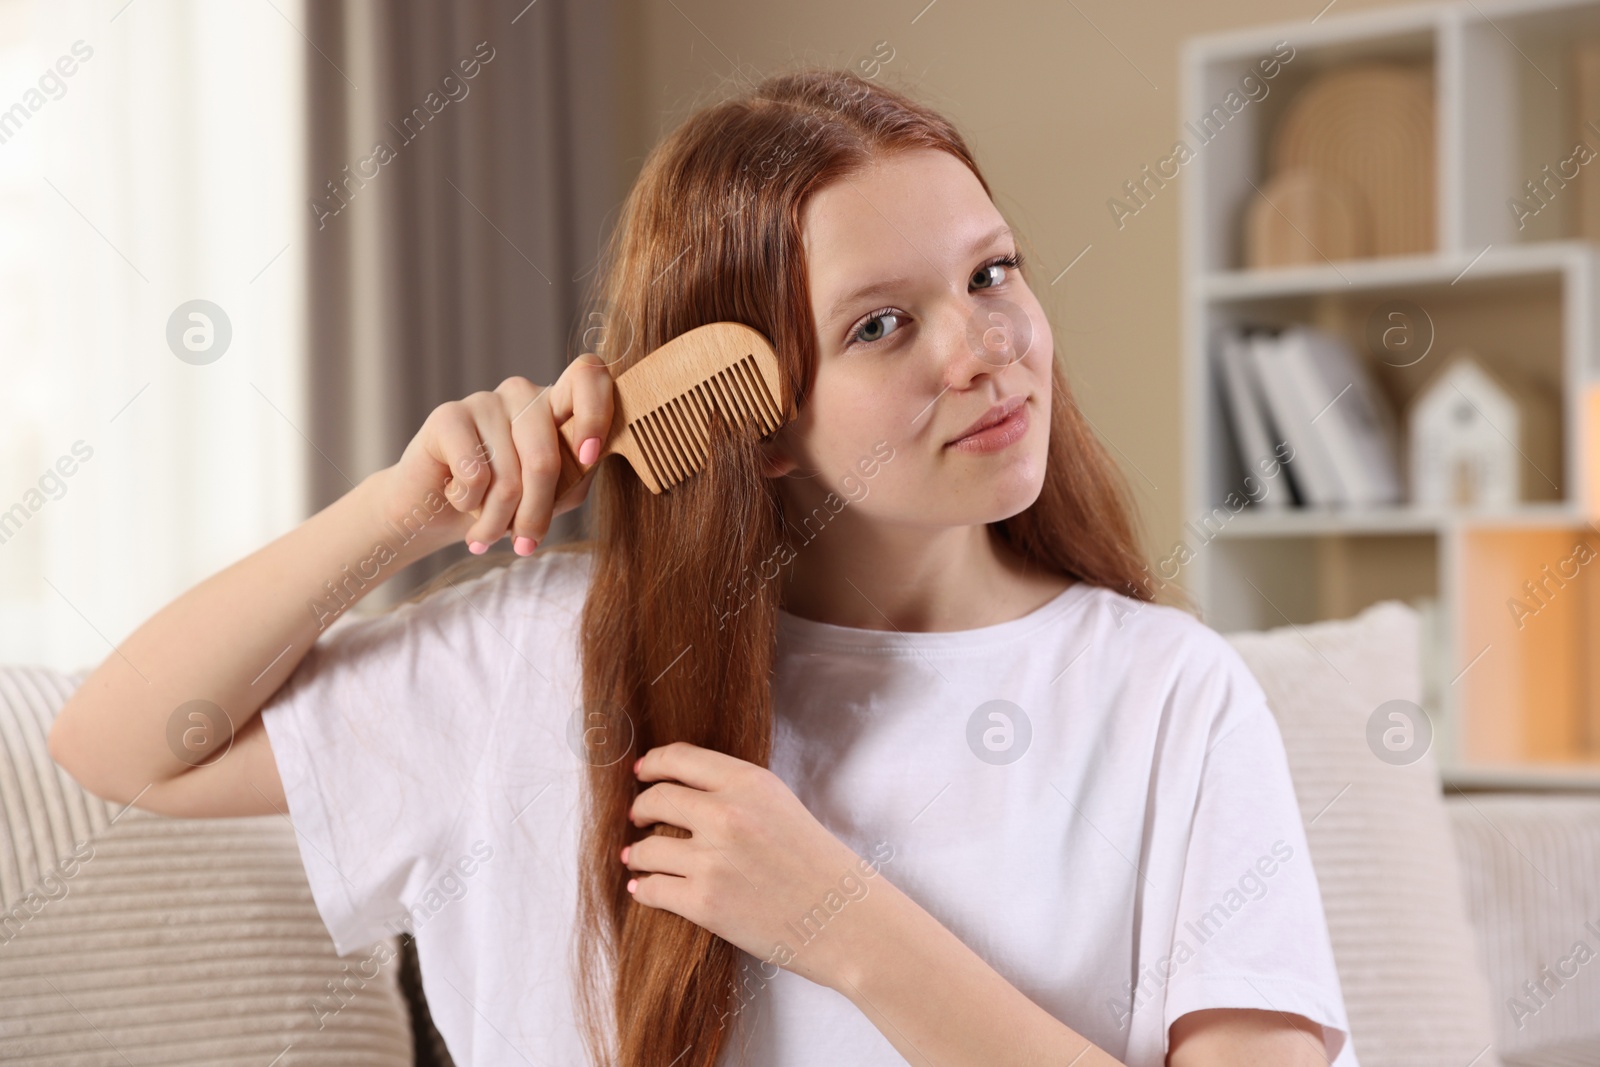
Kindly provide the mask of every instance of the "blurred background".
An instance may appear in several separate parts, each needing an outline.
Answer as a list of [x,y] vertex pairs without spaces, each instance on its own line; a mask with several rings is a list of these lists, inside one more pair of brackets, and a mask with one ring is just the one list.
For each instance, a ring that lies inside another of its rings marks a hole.
[[[1564,765],[1588,782],[1600,753],[1600,582],[1592,581],[1597,340],[1590,250],[1600,237],[1600,191],[1576,150],[1600,139],[1597,6],[1569,0],[1429,9],[1335,0],[1300,10],[1242,0],[1181,4],[815,4],[800,8],[703,0],[472,0],[451,4],[0,0],[0,634],[7,660],[71,669],[93,664],[158,607],[393,463],[431,408],[517,374],[548,383],[583,345],[580,309],[607,228],[650,146],[695,108],[787,67],[831,65],[910,91],[955,118],[974,146],[1006,215],[1030,247],[1033,277],[1084,412],[1110,446],[1136,496],[1153,574],[1223,631],[1343,619],[1384,598],[1408,601],[1423,617],[1425,680],[1446,763]],[[457,545],[384,584],[363,608],[388,605],[466,551]]]
[[[518,374],[547,384],[584,345],[581,305],[608,227],[651,145],[697,107],[793,66],[846,68],[924,99],[961,126],[1024,246],[1079,403],[1133,487],[1152,574],[1234,642],[1262,683],[1284,736],[1363,1064],[1600,1065],[1600,579],[1600,84],[1600,0],[1474,0],[1413,6],[1358,0],[1075,0],[735,3],[730,0],[191,0],[0,0],[0,665],[0,740],[15,745],[0,782],[0,905],[11,909],[69,839],[60,812],[100,833],[121,817],[51,770],[40,731],[73,684],[158,608],[392,464],[432,408]],[[90,914],[80,954],[68,960],[47,923],[34,943],[71,974],[95,976],[105,922]],[[361,608],[381,609],[464,553],[459,545],[388,581]],[[408,993],[419,1065],[442,1058],[414,982]],[[131,850],[99,867],[164,900]],[[168,851],[200,856],[203,830],[188,826]],[[241,891],[233,884],[190,889],[196,908]],[[278,868],[300,874],[291,836],[276,843]],[[54,909],[63,923],[122,890]],[[411,1056],[396,1000],[390,1042]]]
[[[568,359],[576,309],[603,232],[652,142],[698,104],[777,69],[811,63],[850,68],[915,92],[961,124],[993,181],[1001,208],[1036,247],[1035,278],[1086,413],[1112,444],[1138,496],[1151,546],[1170,545],[1184,520],[1180,457],[1179,198],[1173,189],[1119,228],[1106,203],[1128,178],[1169,151],[1179,123],[1178,45],[1189,34],[1288,17],[1282,3],[1064,4],[741,4],[702,0],[557,0],[407,4],[233,0],[228,2],[0,0],[0,257],[0,506],[29,512],[0,529],[0,640],[8,661],[88,666],[173,596],[302,520],[399,454],[431,407],[517,374],[549,382]],[[174,355],[167,330],[181,307],[199,299],[219,307],[232,336],[190,363]],[[46,474],[79,443],[93,454],[69,477]],[[388,584],[372,606],[427,575],[414,572]]]

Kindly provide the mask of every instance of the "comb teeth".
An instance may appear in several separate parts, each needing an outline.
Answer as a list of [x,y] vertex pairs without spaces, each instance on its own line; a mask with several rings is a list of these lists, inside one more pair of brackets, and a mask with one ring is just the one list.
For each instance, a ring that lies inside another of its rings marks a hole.
[[782,425],[781,413],[751,354],[736,363],[628,424],[641,448],[652,475],[662,490],[669,489],[701,469],[707,459],[713,413],[719,415],[734,428],[754,423],[764,436]]

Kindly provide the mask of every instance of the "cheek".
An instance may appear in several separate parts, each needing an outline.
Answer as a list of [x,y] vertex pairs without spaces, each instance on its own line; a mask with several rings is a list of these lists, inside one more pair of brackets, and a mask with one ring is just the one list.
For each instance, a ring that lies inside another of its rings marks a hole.
[[855,469],[857,461],[871,456],[875,442],[887,439],[896,443],[905,437],[914,411],[906,415],[899,410],[906,392],[860,376],[837,374],[826,377],[820,374],[812,393],[811,418],[803,429],[804,447],[820,470],[842,473]]
[[1048,426],[1050,409],[1053,398],[1055,362],[1052,340],[1047,331],[1030,350],[1022,361],[1022,373],[1013,388],[1025,388],[1033,393],[1041,417],[1040,422]]
[[1034,309],[1030,311],[1035,327],[1035,333],[1027,354],[1023,361],[1036,376],[1049,380],[1054,360],[1053,336],[1046,318],[1035,301]]

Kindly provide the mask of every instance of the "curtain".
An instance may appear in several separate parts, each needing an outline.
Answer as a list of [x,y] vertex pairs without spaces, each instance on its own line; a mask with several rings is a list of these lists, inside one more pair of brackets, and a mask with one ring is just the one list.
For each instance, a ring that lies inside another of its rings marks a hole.
[[164,603],[296,525],[305,515],[303,297],[300,185],[304,43],[299,0],[256,3],[0,0],[0,659],[70,671],[95,665]]
[[[309,481],[314,510],[327,505],[374,471],[393,464],[433,408],[518,375],[548,385],[578,352],[576,320],[607,224],[622,196],[613,0],[534,0],[376,3],[371,0],[308,3],[306,8],[307,200],[303,229],[307,251],[309,352]],[[393,602],[466,553],[459,544],[407,569],[371,595],[375,606]],[[577,511],[559,519],[548,540],[573,536],[578,524]],[[510,551],[507,537],[494,550]]]

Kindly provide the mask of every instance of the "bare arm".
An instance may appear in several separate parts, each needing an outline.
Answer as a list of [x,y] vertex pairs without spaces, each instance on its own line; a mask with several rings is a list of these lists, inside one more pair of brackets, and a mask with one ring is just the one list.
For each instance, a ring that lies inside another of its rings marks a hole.
[[[1121,1062],[1040,1008],[904,893],[886,883],[886,891],[865,897],[860,903],[871,907],[853,915],[854,927],[844,926],[849,962],[827,983],[851,1000],[911,1064],[940,1064],[948,1067],[1050,1064],[1077,1067],[1110,1067]],[[1253,1010],[1218,1009],[1187,1013],[1173,1024],[1167,1062],[1172,1067],[1327,1067],[1319,1027],[1299,1016]]]
[[573,362],[548,390],[518,378],[435,409],[395,465],[371,475],[344,496],[281,537],[195,586],[143,623],[85,681],[60,710],[49,737],[50,756],[93,794],[163,814],[190,817],[265,814],[284,809],[283,789],[259,712],[292,674],[321,634],[362,597],[409,564],[464,536],[484,548],[510,533],[524,555],[546,534],[552,517],[582,502],[588,477],[558,501],[552,499],[561,464],[556,427],[570,419],[582,436],[604,436],[611,421],[611,378],[605,365],[588,357]]
[[883,878],[884,885],[854,906],[861,907],[839,931],[846,939],[840,956],[846,961],[825,982],[852,1001],[912,1065],[1007,1067],[1046,1064],[1076,1067],[1112,1067],[1122,1062],[1035,1004],[911,898]]
[[1168,1067],[1215,1067],[1226,1064],[1238,1067],[1328,1067],[1321,1026],[1299,1015],[1253,1009],[1208,1009],[1187,1013],[1176,1020],[1170,1029]]
[[[617,860],[638,875],[626,884],[635,903],[675,913],[762,960],[848,997],[910,1064],[946,1067],[1112,1067],[1122,1062],[1031,1000],[868,861],[858,856],[811,814],[777,773],[723,753],[680,741],[649,748],[632,769],[644,787],[629,809],[634,827],[674,826],[687,837],[650,833],[624,847]],[[1319,1027],[1304,1018],[1275,1011],[1219,1009],[1187,1012],[1171,1026],[1169,1064],[1173,1067],[1327,1067]],[[871,854],[879,863],[893,857],[876,846]]]
[[[261,814],[282,806],[282,790],[257,713],[288,678],[327,626],[380,582],[348,579],[380,542],[399,553],[376,577],[382,580],[449,541],[450,511],[438,516],[421,509],[430,520],[408,544],[387,527],[378,507],[388,470],[378,472],[296,528],[188,590],[141,625],[85,681],[60,711],[49,737],[51,756],[88,789],[107,799],[169,814]],[[200,763],[230,747],[216,763]],[[218,720],[207,704],[220,708],[225,719]],[[323,582],[343,585],[335,596]]]

